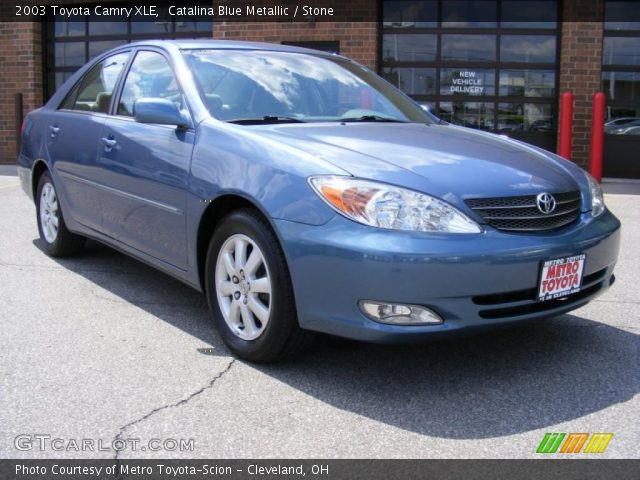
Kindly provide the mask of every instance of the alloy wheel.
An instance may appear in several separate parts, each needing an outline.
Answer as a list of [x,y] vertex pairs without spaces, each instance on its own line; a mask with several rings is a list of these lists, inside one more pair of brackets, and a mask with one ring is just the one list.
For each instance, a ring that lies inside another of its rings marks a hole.
[[48,243],[54,243],[56,240],[58,235],[59,215],[57,195],[55,189],[51,183],[48,182],[44,184],[41,190],[40,203],[40,221],[44,237]]
[[234,234],[226,240],[219,251],[216,263],[215,278],[216,295],[221,312],[226,323],[234,334],[244,340],[255,340],[263,333],[271,317],[272,305],[272,284],[270,272],[263,253],[258,245],[250,238],[243,234]]

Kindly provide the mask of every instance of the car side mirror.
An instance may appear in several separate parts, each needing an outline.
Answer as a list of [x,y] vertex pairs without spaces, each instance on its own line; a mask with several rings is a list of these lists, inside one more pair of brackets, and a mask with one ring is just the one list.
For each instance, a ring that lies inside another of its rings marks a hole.
[[180,111],[172,101],[161,98],[142,98],[135,101],[134,108],[134,120],[140,123],[151,124],[171,125],[180,128],[187,128],[191,126],[191,122],[184,113]]

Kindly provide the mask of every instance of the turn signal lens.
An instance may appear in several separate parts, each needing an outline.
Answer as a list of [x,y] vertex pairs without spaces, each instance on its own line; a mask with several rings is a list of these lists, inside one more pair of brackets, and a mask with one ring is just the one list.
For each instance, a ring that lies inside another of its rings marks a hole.
[[601,187],[595,179],[595,178],[585,171],[584,173],[587,179],[589,185],[591,201],[591,211],[593,216],[596,217],[605,212],[605,206],[603,192]]

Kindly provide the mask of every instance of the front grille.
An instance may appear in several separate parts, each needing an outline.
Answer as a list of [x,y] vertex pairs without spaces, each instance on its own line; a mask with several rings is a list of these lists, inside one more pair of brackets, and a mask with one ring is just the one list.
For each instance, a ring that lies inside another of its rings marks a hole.
[[[537,296],[537,288],[520,290],[488,295],[475,296],[472,298],[473,304],[485,306],[496,305],[500,305],[512,302],[526,301],[528,300],[535,301]],[[584,276],[582,283],[583,286],[588,287],[602,280],[606,273],[606,269],[603,269],[589,275]]]
[[577,293],[569,295],[565,297],[544,302],[534,302],[507,308],[481,310],[478,315],[485,319],[494,319],[512,317],[544,312],[558,308],[574,305],[583,300],[595,294],[603,288],[602,282],[584,289]]
[[[472,298],[473,303],[483,308],[479,311],[479,317],[487,319],[494,319],[512,317],[542,312],[575,304],[595,294],[605,286],[605,277],[607,270],[606,268],[584,276],[581,291],[562,298],[543,302],[537,301],[537,288],[506,292],[495,294],[476,296]],[[614,277],[610,276],[609,284],[613,283]]]
[[536,206],[536,195],[473,199],[468,199],[464,202],[473,210],[482,217],[487,224],[499,230],[514,231],[540,231],[556,229],[568,225],[576,220],[580,215],[581,198],[579,190],[562,193],[553,193],[556,203],[556,209],[550,214],[543,214]]

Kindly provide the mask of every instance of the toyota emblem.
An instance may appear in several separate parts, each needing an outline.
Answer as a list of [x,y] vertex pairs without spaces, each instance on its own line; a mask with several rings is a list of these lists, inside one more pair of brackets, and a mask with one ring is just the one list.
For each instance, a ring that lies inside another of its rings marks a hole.
[[556,199],[550,194],[545,192],[537,195],[536,200],[537,207],[541,213],[546,214],[550,214],[555,210],[556,206]]

